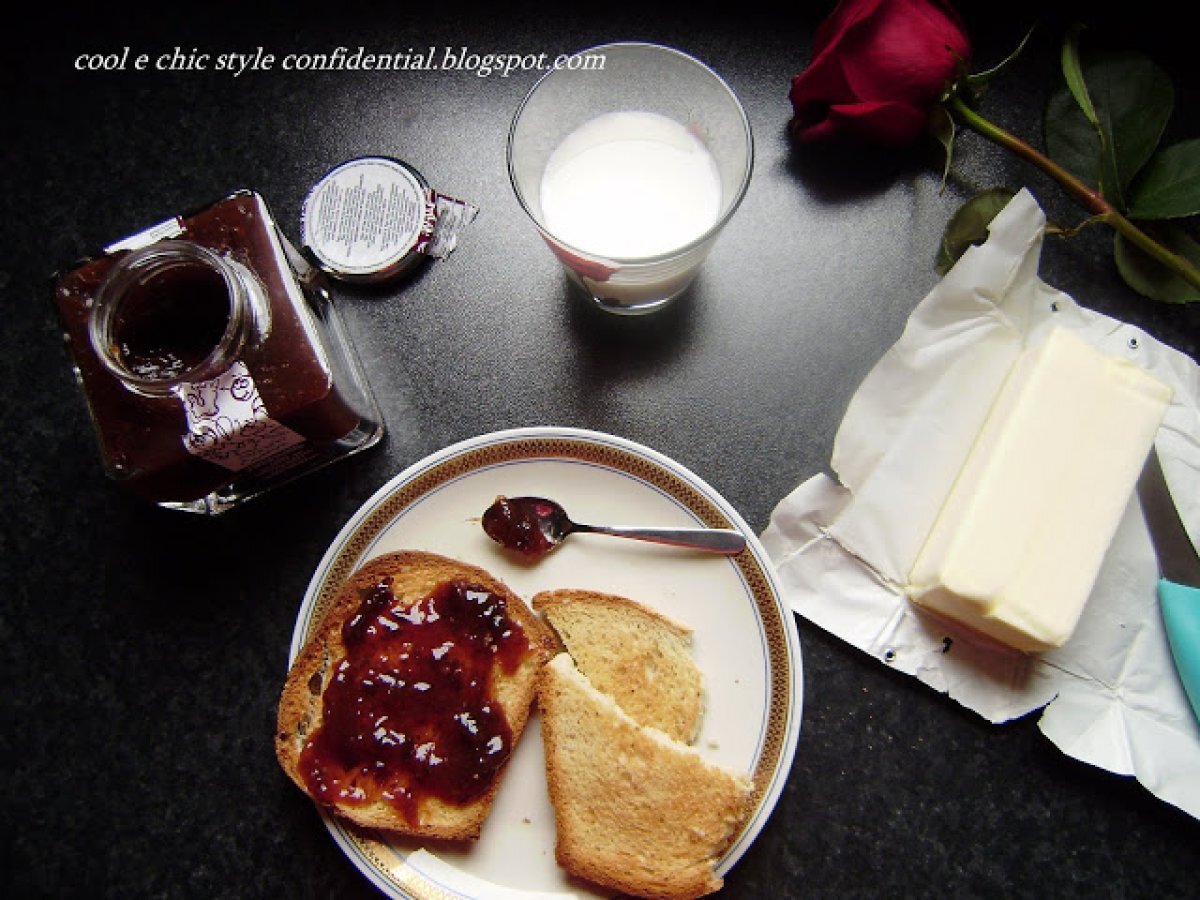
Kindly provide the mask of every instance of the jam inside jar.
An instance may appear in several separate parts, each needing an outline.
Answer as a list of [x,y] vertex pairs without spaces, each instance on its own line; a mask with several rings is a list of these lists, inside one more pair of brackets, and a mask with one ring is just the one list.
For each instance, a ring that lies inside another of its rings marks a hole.
[[233,317],[230,288],[222,272],[216,267],[188,258],[192,245],[182,244],[159,269],[140,278],[123,290],[118,307],[110,312],[108,346],[100,345],[106,354],[116,358],[118,367],[134,377],[160,382],[180,378],[201,365],[225,340]]
[[163,507],[207,514],[221,513],[284,482],[374,445],[383,433],[382,418],[322,278],[282,236],[260,195],[243,190],[186,218],[178,218],[127,239],[57,277],[54,297],[72,360],[95,426],[106,473],[138,494]]

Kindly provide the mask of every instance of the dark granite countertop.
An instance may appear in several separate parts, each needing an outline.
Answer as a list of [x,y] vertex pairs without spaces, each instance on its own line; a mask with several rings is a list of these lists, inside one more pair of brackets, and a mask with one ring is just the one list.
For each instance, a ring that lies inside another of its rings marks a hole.
[[[813,29],[831,4],[799,4],[785,13],[737,3],[718,13],[636,4],[604,12],[511,5],[333,3],[314,13],[270,6],[59,10],[10,31],[3,67],[6,104],[1,274],[4,448],[0,631],[11,664],[1,694],[3,881],[17,897],[372,897],[378,892],[341,853],[309,803],[281,774],[272,751],[275,708],[298,606],[317,563],[346,520],[384,481],[425,455],[468,436],[522,425],[559,424],[607,431],[650,446],[701,474],[761,532],[779,498],[826,465],[847,400],[937,279],[932,263],[944,224],[965,197],[990,185],[1030,186],[1054,219],[1082,218],[1051,183],[1005,152],[965,134],[946,188],[932,158],[815,157],[789,148],[788,80],[808,61]],[[407,159],[443,191],[478,203],[482,211],[453,256],[406,281],[371,289],[337,287],[336,300],[382,406],[389,430],[381,446],[215,520],[158,510],[126,495],[103,477],[87,412],[71,375],[49,299],[50,274],[115,238],[243,187],[262,192],[293,240],[305,191],[334,163],[376,152]],[[726,880],[728,897],[1195,897],[1200,825],[1136,783],[1063,756],[1038,729],[1035,715],[998,727],[799,619],[805,682],[802,732],[790,778],[769,823]],[[510,119],[535,74],[482,77],[467,72],[78,72],[80,53],[318,51],[342,45],[397,52],[413,48],[559,54],[617,38],[670,43],[709,62],[743,99],[756,136],[756,169],[749,193],[688,296],[648,319],[605,318],[575,297],[511,193],[503,156]],[[1088,307],[1129,320],[1194,357],[1200,354],[1200,305],[1172,307],[1141,299],[1120,284],[1100,228],[1046,243],[1041,275]],[[1096,26],[1156,54],[1176,82],[1178,112],[1170,127],[1186,138],[1200,134],[1200,81],[1176,29],[1151,2]],[[993,117],[1035,139],[1058,48],[1052,21],[986,99]],[[970,13],[980,64],[996,63],[1022,36],[1032,3]]]

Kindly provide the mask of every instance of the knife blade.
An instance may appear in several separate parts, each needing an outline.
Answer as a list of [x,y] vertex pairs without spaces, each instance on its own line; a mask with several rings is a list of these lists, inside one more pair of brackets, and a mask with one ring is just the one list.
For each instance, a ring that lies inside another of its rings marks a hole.
[[1200,719],[1200,557],[1189,537],[1165,478],[1157,452],[1152,447],[1139,479],[1137,489],[1146,523],[1158,558],[1160,575],[1157,585],[1157,592],[1165,630],[1175,664],[1195,715]]

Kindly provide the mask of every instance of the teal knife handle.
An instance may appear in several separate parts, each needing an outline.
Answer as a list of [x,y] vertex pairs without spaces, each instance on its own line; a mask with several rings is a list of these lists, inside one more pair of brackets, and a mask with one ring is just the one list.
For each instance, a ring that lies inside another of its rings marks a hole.
[[1200,719],[1200,588],[1191,587],[1178,584],[1164,578],[1158,581],[1158,595],[1165,629],[1177,669],[1195,715]]

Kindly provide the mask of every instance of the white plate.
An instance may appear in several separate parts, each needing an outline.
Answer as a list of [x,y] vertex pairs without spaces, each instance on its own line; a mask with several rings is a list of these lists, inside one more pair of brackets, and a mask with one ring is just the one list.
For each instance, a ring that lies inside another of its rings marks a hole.
[[[693,629],[695,656],[705,676],[708,707],[696,748],[713,760],[754,774],[756,809],[718,866],[723,875],[736,863],[763,827],[788,776],[800,729],[802,694],[801,654],[794,617],[781,601],[764,549],[741,517],[716,491],[687,469],[651,449],[611,435],[577,429],[548,427],[496,432],[455,444],[413,465],[380,489],[348,522],[322,559],[305,595],[293,635],[291,659],[297,655],[346,578],[369,558],[397,549],[421,549],[454,557],[486,568],[526,599],[547,588],[586,588],[625,595],[655,607]],[[554,860],[554,819],[546,788],[539,719],[535,711],[506,769],[498,796],[478,841],[467,847],[389,840],[348,827],[326,815],[326,826],[353,864],[393,898],[491,898],[543,896],[597,896],[592,888],[566,876]],[[479,518],[497,495],[542,495],[558,499],[577,521],[608,524],[733,527],[748,538],[748,551],[731,558],[597,535],[576,534],[542,562],[527,565],[512,559],[483,533]]]

